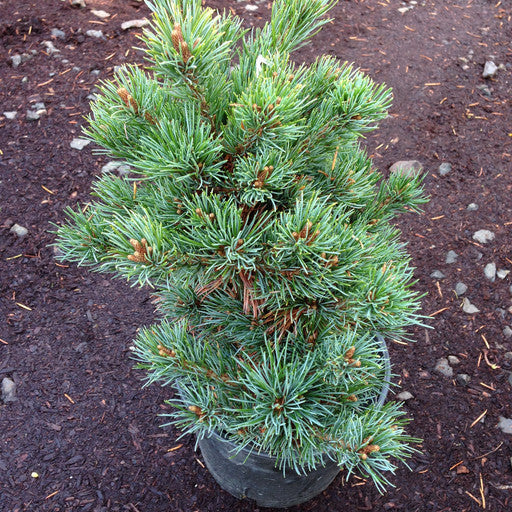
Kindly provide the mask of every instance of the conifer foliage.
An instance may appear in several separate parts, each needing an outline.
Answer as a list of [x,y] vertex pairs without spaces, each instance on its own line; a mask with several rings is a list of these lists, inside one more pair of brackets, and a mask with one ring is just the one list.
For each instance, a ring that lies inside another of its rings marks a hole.
[[271,21],[261,29],[243,30],[239,18],[203,7],[201,0],[151,0],[152,22],[142,37],[149,64],[147,69],[126,65],[104,84],[93,106],[86,133],[110,156],[130,165],[133,172],[124,178],[107,172],[94,183],[92,203],[68,211],[68,221],[58,229],[58,242],[64,258],[154,288],[162,321],[140,330],[133,349],[150,382],[179,383],[182,399],[174,400],[173,422],[185,431],[207,436],[214,428],[236,443],[273,454],[280,465],[300,471],[320,464],[327,457],[373,478],[380,490],[387,481],[386,474],[415,450],[403,428],[407,422],[396,403],[376,404],[385,380],[385,362],[375,334],[391,339],[407,339],[406,326],[420,323],[418,295],[412,290],[412,270],[398,231],[390,222],[399,213],[418,209],[424,201],[420,178],[396,174],[384,180],[360,145],[360,138],[386,116],[392,93],[349,65],[323,55],[310,65],[296,65],[289,55],[308,41],[328,20],[325,16],[335,0],[274,0]]

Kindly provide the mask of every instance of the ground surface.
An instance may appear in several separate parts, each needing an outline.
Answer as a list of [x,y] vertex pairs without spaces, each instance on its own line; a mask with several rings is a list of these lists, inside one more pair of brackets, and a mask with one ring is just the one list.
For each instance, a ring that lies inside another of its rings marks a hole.
[[[159,428],[169,390],[153,387],[140,390],[141,373],[132,369],[128,348],[138,326],[153,321],[149,294],[103,276],[55,263],[49,224],[63,220],[63,207],[87,200],[90,183],[106,160],[93,155],[91,145],[80,151],[70,147],[71,140],[79,134],[95,83],[112,75],[114,65],[141,58],[133,48],[138,29],[120,30],[121,22],[146,16],[148,10],[137,1],[89,0],[85,9],[72,9],[68,1],[0,0],[0,377],[15,381],[18,401],[0,404],[0,511],[177,511],[256,511],[254,504],[238,501],[218,488],[188,437],[178,441],[175,430]],[[432,198],[423,215],[403,218],[401,225],[416,267],[417,289],[428,293],[423,302],[434,330],[416,329],[417,344],[390,346],[397,382],[414,396],[404,405],[413,420],[409,433],[424,438],[423,453],[393,478],[396,487],[381,497],[366,480],[352,478],[344,485],[343,474],[320,496],[294,511],[383,510],[458,512],[483,509],[500,512],[512,509],[512,438],[498,427],[501,417],[512,418],[510,373],[512,342],[502,331],[512,323],[511,276],[491,282],[483,273],[488,262],[512,271],[512,129],[510,113],[512,41],[510,2],[495,0],[430,0],[404,3],[393,0],[341,0],[333,13],[336,20],[294,58],[309,61],[322,51],[355,63],[376,79],[392,86],[396,97],[390,116],[367,142],[377,166],[384,171],[396,160],[419,159],[427,169],[426,187]],[[206,1],[214,7],[231,7],[249,24],[261,24],[269,15],[268,1],[257,3],[257,10],[246,10],[247,1]],[[456,355],[452,379],[435,372],[437,360]],[[482,79],[484,62],[490,59],[503,66],[493,79]],[[479,228],[495,232],[495,240],[482,245],[471,237]],[[25,112],[41,101],[46,110],[37,121],[28,121]],[[14,222],[29,229],[22,239],[9,231]],[[463,296],[481,311],[470,315],[462,310]],[[32,57],[14,68],[11,57],[25,53]],[[469,287],[461,298],[452,291],[459,280]],[[442,177],[437,170],[442,161],[452,164],[452,171]],[[106,20],[93,15],[90,9],[102,9],[112,14]],[[104,40],[85,35],[90,29],[103,31]],[[458,254],[455,263],[444,263],[450,249]],[[55,56],[43,41],[51,41],[60,52]],[[54,28],[63,30],[62,38],[50,35]],[[15,119],[8,119],[2,112],[17,112]],[[478,210],[467,210],[469,203],[478,203]],[[459,373],[471,377],[465,386]],[[445,278],[429,276],[437,269]]]

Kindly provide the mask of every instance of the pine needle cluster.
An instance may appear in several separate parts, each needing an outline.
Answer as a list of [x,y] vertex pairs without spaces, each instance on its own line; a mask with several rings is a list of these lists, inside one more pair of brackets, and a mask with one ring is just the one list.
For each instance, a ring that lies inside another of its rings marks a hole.
[[395,175],[384,180],[360,145],[361,137],[387,115],[392,93],[351,66],[322,55],[309,66],[292,63],[290,53],[305,44],[328,20],[325,15],[335,2],[330,0],[274,0],[271,21],[260,29],[244,30],[238,18],[202,7],[201,0],[151,0],[152,22],[142,37],[149,65],[146,71],[129,64],[104,83],[92,109],[86,134],[109,155],[131,166],[132,174],[122,177],[107,172],[94,183],[92,203],[68,211],[68,222],[57,231],[63,258],[123,277],[138,285],[151,285],[157,297],[161,323],[141,329],[135,342],[134,355],[148,372],[148,382],[179,383],[182,398],[174,401],[173,423],[202,437],[215,429],[236,443],[276,455],[279,464],[300,471],[321,464],[328,456],[350,471],[356,468],[373,478],[380,489],[387,481],[386,474],[414,451],[404,427],[407,422],[397,404],[378,405],[377,400],[385,383],[385,361],[376,334],[397,340],[407,338],[406,327],[420,323],[419,298],[412,288],[413,269],[392,220],[400,212],[418,210],[423,201],[421,178]]

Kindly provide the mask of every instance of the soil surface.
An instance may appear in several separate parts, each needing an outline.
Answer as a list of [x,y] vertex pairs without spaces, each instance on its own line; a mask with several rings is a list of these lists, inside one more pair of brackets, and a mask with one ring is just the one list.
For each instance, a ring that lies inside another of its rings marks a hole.
[[[90,184],[107,160],[92,153],[92,144],[80,151],[69,146],[79,134],[89,107],[88,95],[123,62],[141,61],[136,29],[121,30],[121,22],[146,17],[149,10],[138,1],[86,0],[86,8],[72,8],[70,0],[0,0],[0,379],[9,378],[16,384],[17,401],[0,403],[0,511],[189,512],[258,511],[254,503],[237,500],[220,489],[206,469],[191,437],[181,438],[173,428],[160,428],[171,390],[154,386],[141,389],[142,372],[133,369],[129,348],[137,328],[154,320],[149,290],[137,290],[103,275],[55,263],[50,223],[63,221],[65,206],[87,201]],[[511,122],[512,8],[508,0],[425,0],[400,2],[393,0],[341,0],[333,11],[334,21],[293,58],[308,62],[323,52],[355,63],[377,80],[393,87],[395,98],[390,116],[366,143],[383,173],[397,160],[420,160],[427,173],[426,188],[432,199],[422,215],[405,216],[399,221],[416,269],[416,290],[427,292],[422,305],[433,329],[418,328],[413,332],[417,342],[406,346],[389,342],[396,383],[413,395],[404,405],[412,420],[408,432],[423,439],[422,452],[392,478],[395,485],[382,497],[366,479],[339,477],[322,495],[292,511],[385,510],[452,512],[512,510],[512,435],[500,429],[512,415],[511,393],[512,339],[502,331],[512,324],[511,274],[491,281],[484,274],[485,265],[495,263],[498,270],[512,270],[512,128]],[[258,9],[249,11],[247,1],[206,0],[207,5],[230,8],[245,19],[247,25],[259,25],[269,18],[270,1],[249,2]],[[447,377],[434,370],[438,359],[452,356],[453,377]],[[494,77],[483,79],[482,74],[487,59],[501,65]],[[493,232],[496,239],[484,244],[471,236],[483,228]],[[21,238],[9,231],[15,222],[29,231]],[[464,296],[480,311],[470,314],[462,309]],[[443,161],[453,167],[444,177],[437,169]],[[459,281],[469,287],[460,297],[453,289]],[[454,264],[444,262],[450,249],[458,255]],[[100,8],[111,15],[103,19],[91,12]],[[102,30],[101,39],[85,34],[88,30]],[[27,110],[40,113],[39,120],[28,120]],[[446,277],[430,277],[436,269]]]

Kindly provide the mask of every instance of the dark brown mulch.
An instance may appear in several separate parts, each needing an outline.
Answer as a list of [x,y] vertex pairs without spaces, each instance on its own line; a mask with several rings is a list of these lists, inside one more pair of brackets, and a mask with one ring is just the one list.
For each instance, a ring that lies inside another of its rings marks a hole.
[[[2,197],[0,213],[0,378],[11,377],[17,385],[18,401],[0,406],[0,511],[257,511],[251,502],[239,502],[219,488],[205,468],[191,438],[178,439],[176,430],[159,428],[169,390],[154,386],[141,390],[141,373],[132,369],[129,347],[138,326],[153,321],[150,294],[100,275],[55,264],[50,223],[63,220],[63,207],[87,200],[89,185],[105,160],[92,155],[91,145],[80,152],[69,147],[72,138],[79,135],[90,94],[99,80],[111,76],[114,65],[140,58],[134,31],[122,32],[120,22],[145,16],[148,10],[137,1],[87,0],[87,9],[72,9],[68,1],[0,0],[0,169]],[[500,416],[512,418],[510,373],[512,340],[504,337],[501,330],[512,323],[510,277],[490,282],[482,272],[487,262],[512,271],[512,146],[510,118],[511,68],[511,5],[499,0],[427,0],[416,3],[384,0],[342,0],[333,12],[336,20],[294,57],[300,62],[323,52],[354,62],[377,80],[393,86],[396,99],[389,118],[367,141],[377,166],[385,171],[394,160],[420,159],[429,173],[425,183],[432,199],[421,216],[404,217],[400,222],[416,268],[417,290],[429,292],[423,301],[425,314],[432,315],[432,330],[416,329],[417,344],[402,346],[390,343],[397,383],[415,396],[404,405],[413,419],[409,433],[424,438],[423,454],[412,459],[410,471],[402,466],[393,479],[396,487],[381,497],[367,481],[354,478],[345,483],[342,474],[325,493],[294,511],[385,510],[456,512],[477,510],[504,511],[512,509],[511,437],[497,428]],[[268,2],[260,2],[256,11],[245,10],[246,2],[211,0],[208,5],[233,8],[251,24],[261,24],[269,15]],[[455,354],[461,361],[454,372],[471,376],[469,387],[434,372],[437,359]],[[467,298],[481,310],[478,314],[466,315],[452,289],[459,280],[468,285]],[[482,79],[483,64],[489,57],[506,66],[491,81]],[[26,110],[41,100],[48,110],[39,121],[26,121]],[[497,233],[493,243],[479,245],[471,236],[479,228]],[[33,50],[36,55],[16,68],[10,67],[10,56]],[[30,230],[21,240],[8,230],[14,221]],[[42,41],[53,41],[62,58],[50,56]],[[91,14],[90,8],[107,10],[113,16],[103,21]],[[452,172],[441,178],[437,170],[441,162],[451,162]],[[89,29],[103,30],[104,41],[83,35]],[[449,249],[460,255],[454,265],[443,262]],[[64,30],[65,39],[51,38],[52,27]],[[18,111],[15,121],[4,118],[1,111]],[[439,269],[447,276],[437,280],[428,276]],[[414,6],[403,15],[396,10],[405,5]],[[467,211],[468,203],[478,203],[478,211]]]

